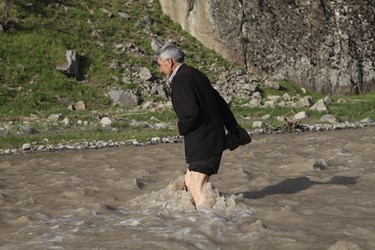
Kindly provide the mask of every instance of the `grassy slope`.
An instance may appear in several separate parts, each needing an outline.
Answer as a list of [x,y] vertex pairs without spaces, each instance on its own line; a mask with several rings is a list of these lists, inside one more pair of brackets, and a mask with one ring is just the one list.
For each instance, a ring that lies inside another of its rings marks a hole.
[[[160,7],[155,3],[155,9],[148,6],[147,1],[134,1],[134,4],[126,4],[127,1],[92,1],[88,0],[74,1],[39,1],[31,5],[26,1],[19,0],[14,6],[12,12],[13,25],[9,32],[0,34],[0,116],[10,116],[29,115],[37,112],[45,114],[57,112],[67,113],[66,106],[59,102],[55,96],[65,97],[75,102],[82,100],[92,109],[102,109],[111,107],[110,100],[103,95],[111,85],[126,85],[119,80],[114,80],[115,76],[120,80],[124,69],[121,64],[145,66],[154,72],[158,69],[150,63],[154,52],[151,48],[151,37],[147,33],[147,27],[139,20],[149,14],[156,22],[151,26],[158,35],[178,42],[189,51],[192,65],[202,59],[204,64],[208,65],[214,60],[220,60],[225,64],[223,60],[206,49],[194,39],[183,32],[167,18],[161,14]],[[56,66],[65,63],[65,51],[69,49],[74,49],[85,58],[83,68],[85,81],[79,82],[72,78],[68,78],[56,70]],[[117,52],[113,45],[122,44],[132,44],[142,50],[144,57]],[[110,11],[120,11],[128,14],[130,19],[126,20],[117,15],[110,17],[103,9]],[[113,62],[120,66],[115,69],[108,67]],[[180,39],[181,35],[185,36],[184,42]],[[197,53],[202,57],[193,57]],[[95,37],[94,32],[99,35]]]

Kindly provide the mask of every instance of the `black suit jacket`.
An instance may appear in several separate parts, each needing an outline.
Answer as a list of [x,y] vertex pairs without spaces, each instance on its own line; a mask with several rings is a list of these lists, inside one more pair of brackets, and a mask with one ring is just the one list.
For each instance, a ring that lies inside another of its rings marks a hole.
[[172,104],[179,120],[178,123],[179,133],[184,136],[185,150],[186,161],[189,163],[193,161],[200,161],[205,160],[215,155],[220,153],[227,148],[227,145],[224,126],[229,131],[233,131],[238,124],[234,116],[226,102],[212,86],[209,80],[203,73],[196,69],[185,64],[180,66],[172,80]]

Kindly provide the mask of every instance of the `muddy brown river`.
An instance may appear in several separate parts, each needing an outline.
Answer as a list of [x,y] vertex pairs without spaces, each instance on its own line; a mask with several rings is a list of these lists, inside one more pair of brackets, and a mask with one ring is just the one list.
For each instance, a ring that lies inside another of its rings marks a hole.
[[182,144],[164,144],[140,147],[128,146],[112,149],[69,151],[49,153],[31,153],[15,156],[0,156],[0,249],[193,249],[327,249],[331,250],[360,249],[375,249],[375,127],[324,132],[313,132],[297,134],[254,136],[251,144],[224,153],[219,173],[211,178],[211,184],[206,190],[208,199],[203,212],[195,210],[189,194],[182,189],[185,170]]

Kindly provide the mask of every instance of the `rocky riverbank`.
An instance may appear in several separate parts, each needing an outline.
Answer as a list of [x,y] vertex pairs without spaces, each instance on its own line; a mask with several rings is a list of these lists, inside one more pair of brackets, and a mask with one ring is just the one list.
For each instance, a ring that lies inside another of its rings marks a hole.
[[[159,144],[178,143],[183,142],[183,136],[169,136],[167,137],[153,137],[146,141],[128,140],[113,141],[113,140],[106,141],[98,140],[88,141],[84,140],[79,142],[62,142],[54,145],[52,144],[48,144],[46,140],[44,143],[27,143],[23,144],[22,148],[0,149],[0,155],[18,155],[33,152],[51,152],[67,150],[75,150],[94,149],[111,148],[125,146],[143,146]],[[278,127],[270,125],[264,125],[260,128],[256,128],[248,131],[251,136],[265,135],[276,134],[291,133],[314,132],[318,132],[348,129],[358,129],[373,126],[375,126],[375,122],[371,120],[361,122],[350,122],[330,124],[293,124],[289,127]]]

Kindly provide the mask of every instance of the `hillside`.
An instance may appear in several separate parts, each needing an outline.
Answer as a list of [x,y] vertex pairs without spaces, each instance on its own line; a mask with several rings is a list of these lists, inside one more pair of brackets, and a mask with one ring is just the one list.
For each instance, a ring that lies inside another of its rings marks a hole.
[[[188,52],[188,58],[192,64],[209,65],[217,61],[225,62],[184,32],[161,13],[160,8],[157,1],[40,1],[32,4],[28,1],[17,1],[10,9],[7,31],[0,33],[0,116],[29,115],[36,112],[66,112],[66,102],[60,102],[64,99],[74,102],[83,101],[92,109],[111,107],[111,102],[105,95],[111,87],[118,87],[124,89],[137,89],[136,83],[132,76],[141,67],[146,67],[158,78],[157,67],[151,64],[155,52],[150,45],[153,38],[158,38],[160,42],[172,41],[176,42]],[[80,81],[59,72],[56,67],[65,63],[65,54],[66,50],[75,50],[81,57]]]
[[[255,121],[260,120],[271,126],[289,126],[282,117],[291,117],[300,112],[306,111],[305,122],[313,123],[318,121],[323,114],[334,114],[338,122],[359,121],[365,118],[375,119],[374,106],[374,93],[360,96],[328,97],[330,107],[323,111],[308,109],[311,105],[324,97],[324,95],[300,88],[290,82],[274,81],[269,77],[245,70],[239,66],[228,62],[184,31],[163,14],[158,1],[153,0],[125,1],[116,0],[108,1],[81,0],[77,1],[39,1],[31,3],[24,0],[2,0],[0,6],[1,25],[0,38],[0,148],[9,147],[21,148],[23,143],[56,143],[60,141],[131,139],[145,140],[153,136],[176,135],[175,124],[176,118],[170,104],[168,86],[158,71],[157,65],[153,64],[155,49],[165,43],[174,42],[183,48],[186,53],[187,63],[197,67],[208,75],[214,85],[232,105],[233,110],[243,126],[250,129]],[[79,71],[72,75],[61,71],[67,64],[66,51],[73,51],[79,55]],[[130,105],[116,102],[112,95],[127,94],[127,102],[134,102]],[[101,123],[103,118],[108,118],[110,123],[105,126]],[[309,97],[311,98],[307,105],[300,102]]]

